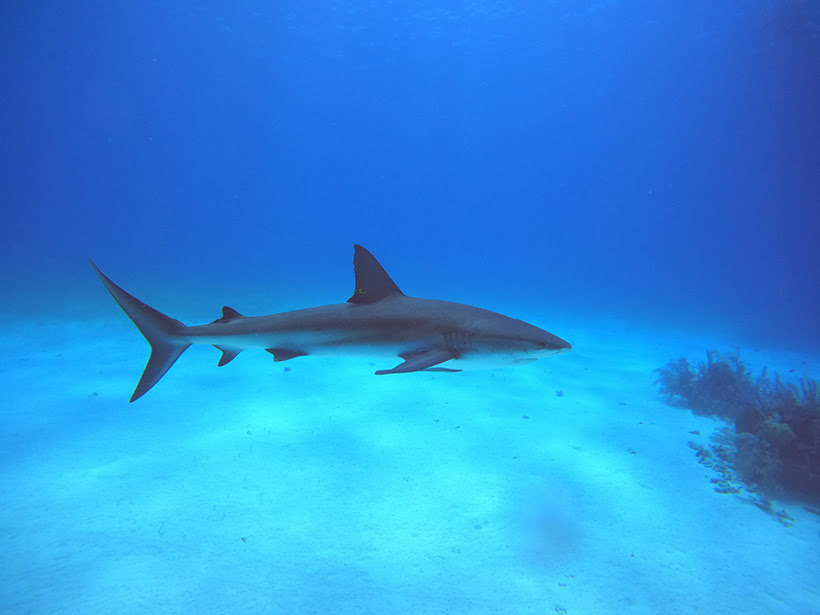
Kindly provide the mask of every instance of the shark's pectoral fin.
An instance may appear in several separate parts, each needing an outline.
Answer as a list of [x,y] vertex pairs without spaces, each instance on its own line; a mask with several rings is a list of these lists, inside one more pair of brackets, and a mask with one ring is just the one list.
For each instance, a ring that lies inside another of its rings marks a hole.
[[282,348],[269,348],[265,350],[272,354],[275,362],[285,361],[300,356],[307,356],[307,352],[292,349]]
[[223,353],[218,363],[219,367],[223,366],[227,364],[235,358],[243,349],[238,349],[215,345],[214,347],[221,351]]
[[436,371],[461,371],[459,370],[446,370],[446,368],[434,368],[434,366],[455,358],[457,357],[453,352],[447,349],[436,349],[428,350],[400,356],[406,360],[404,362],[390,370],[379,370],[374,373],[378,375],[414,372],[434,369]]

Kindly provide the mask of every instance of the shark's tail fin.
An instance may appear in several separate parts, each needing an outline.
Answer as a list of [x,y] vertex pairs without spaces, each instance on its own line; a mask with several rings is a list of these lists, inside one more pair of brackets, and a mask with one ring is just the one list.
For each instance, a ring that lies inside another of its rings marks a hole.
[[185,328],[184,324],[165,315],[132,296],[117,285],[100,271],[98,267],[90,261],[103,284],[111,295],[151,345],[151,355],[140,379],[129,401],[133,402],[152,388],[170,368],[178,358],[191,344],[180,336]]

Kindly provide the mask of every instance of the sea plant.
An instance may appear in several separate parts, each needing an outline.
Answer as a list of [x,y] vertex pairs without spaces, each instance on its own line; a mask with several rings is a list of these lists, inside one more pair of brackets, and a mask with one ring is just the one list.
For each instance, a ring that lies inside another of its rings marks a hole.
[[759,402],[759,383],[754,381],[737,352],[724,354],[709,349],[706,356],[706,362],[698,362],[697,371],[692,370],[688,360],[684,357],[671,361],[665,366],[655,370],[657,377],[656,382],[662,394],[666,395],[673,404],[686,406],[699,414],[708,415],[717,415],[731,421],[745,408],[756,406]]
[[657,376],[656,384],[670,404],[688,407],[697,414],[718,416],[735,426],[735,471],[744,481],[773,496],[791,494],[814,500],[820,499],[820,393],[817,381],[805,377],[797,384],[784,382],[778,373],[772,379],[765,368],[757,378],[750,373],[737,352],[724,354],[708,350],[705,362],[699,362],[696,370],[692,369],[688,360],[684,357],[671,361],[654,372]]

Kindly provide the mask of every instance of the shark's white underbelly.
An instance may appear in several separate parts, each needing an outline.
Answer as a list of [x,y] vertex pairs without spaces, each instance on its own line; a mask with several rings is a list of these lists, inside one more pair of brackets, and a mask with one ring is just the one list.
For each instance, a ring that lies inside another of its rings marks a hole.
[[442,344],[443,338],[439,335],[416,337],[395,335],[387,336],[370,333],[366,334],[359,331],[337,330],[311,332],[297,331],[243,335],[215,336],[193,336],[188,338],[190,343],[211,345],[235,349],[257,348],[268,349],[286,349],[306,355],[319,356],[351,356],[396,357],[401,354],[429,348]]
[[[322,357],[347,356],[361,356],[376,359],[395,359],[406,354],[446,346],[444,336],[437,334],[431,334],[421,337],[375,334],[371,332],[344,330],[296,331],[219,336],[193,336],[188,338],[191,343],[212,345],[237,350],[251,348],[287,350],[299,355]],[[462,351],[456,358],[446,362],[446,366],[461,370],[491,369],[534,362],[538,358],[492,352],[488,349],[476,348]]]

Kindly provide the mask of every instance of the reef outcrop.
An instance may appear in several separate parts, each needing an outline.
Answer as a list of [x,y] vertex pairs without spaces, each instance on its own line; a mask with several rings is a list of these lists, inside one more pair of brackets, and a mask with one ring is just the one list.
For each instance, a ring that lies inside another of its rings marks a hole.
[[737,353],[725,354],[708,350],[706,360],[693,369],[687,358],[681,357],[656,370],[656,385],[670,404],[687,407],[698,414],[717,416],[734,425],[733,445],[737,449],[733,459],[735,473],[741,480],[770,497],[795,496],[814,503],[820,501],[820,398],[817,381],[805,377],[796,384],[784,382],[778,374],[770,378],[767,368],[757,377],[751,374]]

